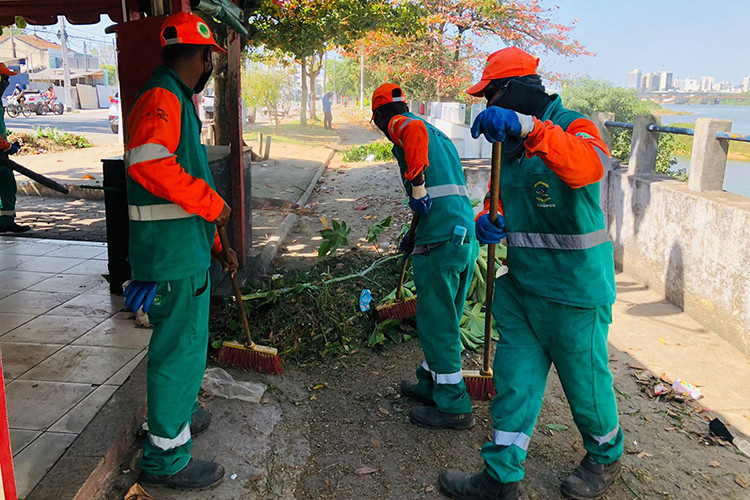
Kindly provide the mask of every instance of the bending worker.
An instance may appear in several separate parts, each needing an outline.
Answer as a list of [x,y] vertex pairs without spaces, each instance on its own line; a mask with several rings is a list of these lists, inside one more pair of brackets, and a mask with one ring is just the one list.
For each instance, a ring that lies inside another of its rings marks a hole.
[[[140,460],[141,482],[185,489],[203,489],[221,482],[225,470],[220,464],[190,457],[191,438],[206,429],[210,422],[210,413],[198,409],[197,399],[206,365],[208,338],[208,315],[211,286],[208,272],[212,256],[222,259],[216,226],[228,222],[230,208],[216,192],[205,149],[200,141],[201,124],[193,102],[193,95],[202,91],[213,70],[212,52],[223,50],[215,42],[209,28],[200,17],[184,12],[167,17],[161,26],[162,66],[158,67],[139,93],[128,118],[125,159],[128,175],[128,197],[130,221],[130,261],[134,280],[125,291],[126,305],[136,312],[142,306],[154,327],[149,346],[147,371],[148,437]],[[237,262],[234,256],[231,263],[222,261],[225,269],[236,272]]]
[[474,236],[473,209],[467,192],[461,162],[452,141],[440,131],[408,111],[402,90],[396,84],[383,84],[375,90],[372,100],[373,121],[394,145],[392,151],[398,162],[405,187],[410,196],[409,205],[419,217],[415,239],[410,246],[406,236],[399,247],[407,256],[413,252],[414,278],[418,293],[417,327],[425,361],[416,371],[418,381],[402,381],[401,394],[426,404],[412,410],[409,417],[414,424],[428,428],[469,429],[473,424],[472,405],[463,380],[461,360],[461,346],[459,325],[479,248]]
[[600,205],[599,183],[610,162],[608,149],[601,139],[596,126],[582,115],[563,107],[557,95],[547,95],[536,71],[538,59],[513,46],[490,55],[480,83],[467,90],[470,95],[487,98],[488,108],[476,117],[471,134],[477,139],[482,133],[489,142],[502,142],[501,201],[497,225],[488,220],[488,203],[476,223],[477,238],[483,243],[499,243],[507,234],[509,272],[496,280],[492,312],[501,333],[494,361],[494,382],[498,392],[491,404],[493,438],[481,451],[486,469],[474,476],[454,471],[442,471],[439,480],[442,490],[454,499],[518,499],[518,485],[524,475],[523,462],[542,403],[550,365],[554,363],[587,452],[581,463],[562,484],[562,493],[577,499],[599,498],[620,475],[624,435],[619,425],[612,375],[608,368],[607,336],[615,294],[613,251]]
[[[0,233],[22,233],[31,230],[30,226],[24,225],[20,225],[15,222],[15,207],[17,190],[17,186],[13,170],[8,167],[0,165]],[[1,99],[0,100],[0,154],[11,155],[17,153],[20,148],[18,143],[11,144],[7,139],[7,130],[4,118],[5,114]],[[17,72],[9,69],[4,63],[0,63],[0,97],[10,85],[9,77],[19,74]]]

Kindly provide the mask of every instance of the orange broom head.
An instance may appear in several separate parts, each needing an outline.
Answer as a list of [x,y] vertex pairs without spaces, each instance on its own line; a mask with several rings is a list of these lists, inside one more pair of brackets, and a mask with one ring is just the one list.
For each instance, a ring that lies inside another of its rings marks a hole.
[[254,345],[250,347],[244,345],[237,342],[224,342],[220,350],[216,361],[223,366],[232,366],[270,374],[281,374],[282,370],[281,361],[276,349],[264,346]]
[[464,379],[466,388],[469,395],[472,400],[487,401],[491,400],[496,393],[496,391],[492,375],[482,375],[477,371],[464,371]]
[[387,319],[404,319],[417,316],[417,298],[410,298],[402,302],[398,302],[383,306],[375,310],[376,318],[376,322],[381,322]]

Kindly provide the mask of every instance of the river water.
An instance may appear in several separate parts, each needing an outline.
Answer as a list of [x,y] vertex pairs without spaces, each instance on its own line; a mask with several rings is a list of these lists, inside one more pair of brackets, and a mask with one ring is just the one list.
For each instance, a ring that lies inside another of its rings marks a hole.
[[[712,118],[727,119],[732,121],[731,131],[750,135],[750,106],[710,105],[684,105],[664,104],[663,107],[671,110],[692,113],[688,115],[663,115],[660,122],[665,125],[676,123],[694,123],[699,118]],[[724,184],[724,190],[749,197],[750,197],[750,161],[728,160]],[[689,172],[690,156],[678,156],[676,169],[684,169]],[[734,143],[730,141],[730,152]]]

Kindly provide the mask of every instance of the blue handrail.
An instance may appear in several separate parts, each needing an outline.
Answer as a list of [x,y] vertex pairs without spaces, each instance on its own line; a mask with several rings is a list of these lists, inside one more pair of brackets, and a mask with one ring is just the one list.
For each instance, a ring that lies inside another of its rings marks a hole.
[[[695,134],[694,129],[677,127],[672,127],[652,124],[647,127],[649,131],[653,131],[667,133],[694,136]],[[716,132],[716,138],[722,140],[745,142],[750,142],[750,134],[744,134],[729,132]],[[631,123],[612,121],[608,121],[603,122],[606,127],[631,129],[635,126]]]

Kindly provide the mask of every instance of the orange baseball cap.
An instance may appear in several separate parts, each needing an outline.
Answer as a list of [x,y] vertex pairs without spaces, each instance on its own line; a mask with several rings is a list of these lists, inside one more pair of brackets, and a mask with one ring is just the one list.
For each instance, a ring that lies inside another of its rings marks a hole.
[[533,56],[518,47],[510,47],[498,51],[488,56],[486,65],[480,82],[465,91],[471,95],[477,97],[483,97],[485,87],[493,80],[510,77],[518,77],[536,74],[539,58]]
[[9,69],[5,63],[0,63],[0,75],[16,76],[19,72]]
[[[394,102],[405,102],[405,99],[403,91],[398,85],[390,83],[385,83],[378,87],[374,92],[372,98],[372,110],[373,112],[378,108],[386,104]],[[394,90],[398,90],[397,95],[401,94],[394,98]]]
[[[212,32],[203,19],[196,15],[188,12],[182,12],[169,16],[162,22],[160,39],[162,47],[169,45],[180,44],[205,45],[212,45],[215,51],[226,53],[226,50],[219,46],[215,41]],[[165,30],[171,27],[175,29],[176,36],[165,39]]]

